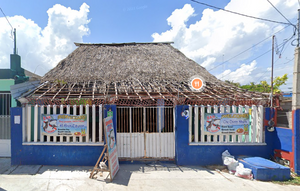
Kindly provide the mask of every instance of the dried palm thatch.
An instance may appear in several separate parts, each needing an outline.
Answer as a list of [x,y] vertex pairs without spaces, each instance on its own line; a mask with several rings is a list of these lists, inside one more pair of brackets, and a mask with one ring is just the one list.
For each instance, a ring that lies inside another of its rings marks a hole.
[[44,81],[49,81],[62,80],[66,82],[77,82],[102,81],[107,84],[111,82],[131,81],[133,79],[138,79],[141,83],[152,81],[161,81],[165,80],[182,82],[188,80],[191,76],[199,74],[207,81],[218,83],[222,82],[218,80],[205,69],[195,62],[185,56],[181,52],[170,45],[170,43],[136,43],[114,44],[85,44],[75,43],[78,47],[77,49],[64,59],[53,69],[46,74],[43,78]]
[[[162,104],[214,104],[227,100],[225,104],[255,104],[259,99],[260,105],[262,100],[266,101],[266,96],[260,93],[246,91],[238,88],[219,80],[204,68],[173,47],[170,42],[164,43],[131,43],[109,44],[91,44],[75,43],[78,48],[60,62],[42,78],[43,85],[38,88],[29,98],[37,100],[46,99],[51,101],[64,99],[64,103],[72,99],[90,99],[93,101],[97,100],[101,103],[112,103],[120,105],[157,105],[159,100],[165,100]],[[204,90],[200,92],[195,92],[190,89],[189,84],[190,78],[196,75],[201,76],[206,83]]]

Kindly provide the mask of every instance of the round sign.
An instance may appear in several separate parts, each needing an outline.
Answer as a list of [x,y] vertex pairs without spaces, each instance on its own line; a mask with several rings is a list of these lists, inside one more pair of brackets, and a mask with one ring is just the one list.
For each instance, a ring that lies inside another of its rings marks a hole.
[[192,83],[190,85],[193,90],[201,90],[203,88],[204,84],[203,80],[201,78],[197,77],[193,78],[192,78],[190,83]]

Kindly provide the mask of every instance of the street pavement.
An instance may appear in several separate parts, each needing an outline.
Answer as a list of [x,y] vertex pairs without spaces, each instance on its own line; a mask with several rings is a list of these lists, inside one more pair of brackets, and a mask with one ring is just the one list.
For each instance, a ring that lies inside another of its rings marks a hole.
[[123,190],[137,191],[144,190],[158,191],[162,190],[183,191],[195,190],[232,191],[238,190],[245,191],[255,190],[262,191],[279,191],[300,190],[300,186],[275,184],[271,182],[265,182],[253,180],[243,179],[227,173],[198,166],[179,166],[170,163],[154,162],[148,162],[137,164],[120,164],[120,169],[113,181],[105,180],[108,174],[104,172],[103,177],[98,173],[93,180],[89,178],[90,173],[93,168],[92,166],[54,166],[32,165],[10,166],[10,158],[0,158],[0,191],[28,191],[49,191],[80,191]]

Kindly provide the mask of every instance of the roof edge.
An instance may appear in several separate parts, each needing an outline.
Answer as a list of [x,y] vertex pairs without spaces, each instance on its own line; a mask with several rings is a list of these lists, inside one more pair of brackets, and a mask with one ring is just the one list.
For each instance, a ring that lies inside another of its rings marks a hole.
[[85,45],[83,46],[96,45],[101,45],[112,46],[125,45],[129,45],[144,44],[169,44],[167,45],[175,43],[173,42],[136,42],[120,43],[77,43],[75,42],[73,43],[77,46]]

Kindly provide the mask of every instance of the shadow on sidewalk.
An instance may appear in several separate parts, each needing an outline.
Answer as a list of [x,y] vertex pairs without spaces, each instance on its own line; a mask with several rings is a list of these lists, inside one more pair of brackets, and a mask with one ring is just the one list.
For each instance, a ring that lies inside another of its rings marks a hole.
[[[112,183],[121,185],[128,186],[130,180],[133,173],[139,173],[141,174],[153,171],[160,171],[171,172],[175,171],[182,172],[192,171],[196,172],[205,171],[213,175],[215,174],[215,171],[210,169],[199,166],[179,166],[173,163],[166,162],[160,161],[146,161],[148,162],[134,163],[130,163],[120,164],[120,170],[114,178],[112,182],[109,181],[108,173],[103,172],[103,177],[99,177],[99,173],[95,175],[95,181],[99,181],[108,183]],[[9,175],[39,175],[50,174],[54,177],[75,178],[77,179],[88,178],[94,166],[54,166],[32,165],[28,165],[10,166],[10,158],[0,158],[0,174]]]

